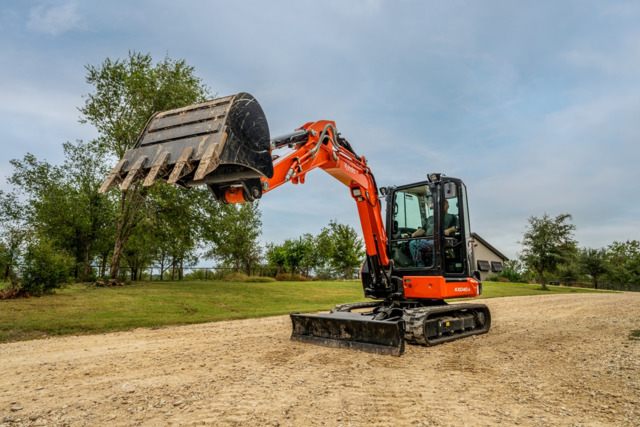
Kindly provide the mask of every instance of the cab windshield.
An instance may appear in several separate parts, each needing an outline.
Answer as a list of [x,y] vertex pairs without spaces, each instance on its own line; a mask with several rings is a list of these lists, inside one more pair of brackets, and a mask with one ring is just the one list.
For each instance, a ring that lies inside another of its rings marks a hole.
[[393,217],[395,234],[399,235],[414,232],[426,224],[430,223],[430,230],[425,230],[427,235],[433,235],[433,201],[431,192],[428,186],[424,185],[395,192],[394,209],[394,213]]
[[[427,184],[396,191],[393,203],[393,219],[391,241],[391,255],[397,267],[424,267],[429,268],[433,267],[433,257],[422,257],[419,261],[417,257],[417,242],[411,243],[411,235],[418,230],[425,230],[421,234],[422,242],[433,242],[434,226],[434,208],[432,190]],[[427,250],[430,248],[422,248]]]

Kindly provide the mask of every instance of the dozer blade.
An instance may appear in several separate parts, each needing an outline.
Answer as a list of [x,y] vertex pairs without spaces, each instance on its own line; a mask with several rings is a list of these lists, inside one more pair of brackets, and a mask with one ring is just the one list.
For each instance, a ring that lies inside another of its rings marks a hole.
[[[102,194],[120,183],[122,192],[142,180],[145,187],[160,179],[187,187],[207,184],[214,192],[225,184],[250,182],[259,186],[260,177],[272,178],[273,166],[270,151],[270,137],[267,121],[262,109],[254,97],[246,92],[155,114],[149,120],[133,149],[128,151],[109,175],[99,190]],[[250,198],[261,197],[261,190],[252,188]]]
[[329,314],[303,315],[294,312],[290,315],[293,326],[291,340],[296,341],[321,345],[329,347],[350,348],[377,354],[399,356],[404,352],[405,345],[402,321],[392,321],[374,320],[370,317],[360,313],[342,312],[335,312]]

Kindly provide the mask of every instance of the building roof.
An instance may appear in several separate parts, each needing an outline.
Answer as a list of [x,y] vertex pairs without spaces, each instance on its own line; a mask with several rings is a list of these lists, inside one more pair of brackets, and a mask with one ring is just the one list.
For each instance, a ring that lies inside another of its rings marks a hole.
[[509,261],[509,258],[507,257],[490,244],[484,239],[476,233],[472,231],[471,235],[473,238],[481,243],[505,261]]

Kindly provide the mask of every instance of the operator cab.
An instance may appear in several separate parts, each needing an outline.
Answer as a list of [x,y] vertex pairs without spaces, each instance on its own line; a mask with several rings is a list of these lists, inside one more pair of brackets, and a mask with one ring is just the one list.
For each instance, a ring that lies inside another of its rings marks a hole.
[[471,277],[473,250],[469,224],[468,206],[465,185],[461,180],[433,173],[428,181],[387,189],[387,230],[389,230],[389,255],[394,263],[394,276],[443,276],[447,278],[464,277]]

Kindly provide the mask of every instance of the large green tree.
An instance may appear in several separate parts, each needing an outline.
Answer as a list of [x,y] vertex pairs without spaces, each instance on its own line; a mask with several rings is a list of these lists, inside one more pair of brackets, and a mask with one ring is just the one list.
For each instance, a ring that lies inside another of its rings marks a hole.
[[34,238],[47,242],[53,247],[64,251],[75,257],[75,275],[81,282],[89,275],[92,259],[96,253],[96,243],[106,238],[111,231],[114,220],[112,202],[107,196],[98,194],[98,189],[106,172],[104,152],[97,147],[79,141],[75,144],[69,143],[63,144],[65,159],[63,167],[52,165],[45,161],[39,161],[33,154],[28,154],[21,160],[11,160],[15,172],[7,179],[21,197],[3,198],[4,216],[10,216],[14,225],[30,231]]
[[309,235],[306,235],[297,239],[286,239],[283,246],[285,251],[285,263],[291,270],[291,277],[293,278],[299,269],[304,268],[307,275],[309,274],[308,269],[309,259],[311,259],[314,249],[313,243]]
[[[167,57],[155,64],[149,54],[130,52],[125,60],[112,60],[108,58],[98,66],[88,65],[86,81],[94,89],[86,96],[85,105],[79,110],[82,114],[81,121],[95,126],[100,136],[94,143],[103,148],[115,158],[120,159],[128,149],[133,147],[150,116],[156,112],[180,107],[205,100],[209,95],[209,90],[195,74],[194,69],[183,60],[173,60]],[[114,279],[118,274],[123,250],[133,230],[145,215],[145,204],[148,190],[139,183],[120,194],[114,246],[110,268],[110,276]]]
[[351,226],[332,220],[327,227],[323,229],[317,238],[316,249],[319,259],[328,261],[332,269],[338,273],[338,275],[344,278],[352,278],[354,275],[354,271],[361,267],[365,253],[364,248],[364,243],[358,232]]
[[576,251],[576,242],[573,236],[575,226],[570,222],[572,218],[570,214],[561,214],[554,218],[544,213],[542,219],[534,216],[529,218],[528,225],[521,242],[523,249],[520,255],[521,260],[537,274],[543,289],[547,290],[545,273],[552,273]]
[[172,279],[175,279],[176,270],[181,280],[184,266],[197,261],[196,251],[201,240],[204,221],[211,222],[217,222],[215,218],[207,218],[204,206],[215,203],[206,189],[200,187],[187,190],[160,181],[152,189],[148,198],[150,209],[151,228],[153,232],[152,242],[155,249],[155,259],[159,262],[161,270],[160,274],[162,280],[166,264],[172,268]]
[[591,248],[582,248],[579,253],[578,258],[578,265],[582,273],[588,275],[592,281],[595,289],[598,289],[598,280],[606,274],[609,270],[609,264],[607,258],[607,250],[604,248],[597,249]]
[[243,270],[250,276],[254,265],[262,258],[262,251],[258,239],[261,233],[261,215],[258,202],[238,204],[220,204],[212,200],[203,206],[205,214],[202,220],[204,242],[209,246],[207,257],[216,258],[224,264],[231,265],[236,272]]
[[636,289],[640,280],[640,241],[634,240],[629,240],[625,242],[614,242],[608,246],[607,257],[609,266],[609,270],[607,275],[611,281],[618,283],[627,288],[627,290],[631,290],[632,286]]
[[267,261],[270,265],[275,267],[276,271],[275,272],[276,276],[280,275],[284,270],[286,266],[287,260],[287,250],[284,244],[277,245],[273,243],[268,243],[266,249],[266,257]]

